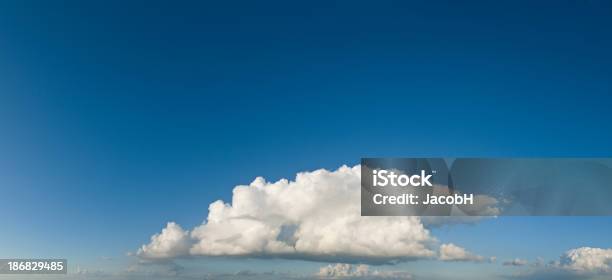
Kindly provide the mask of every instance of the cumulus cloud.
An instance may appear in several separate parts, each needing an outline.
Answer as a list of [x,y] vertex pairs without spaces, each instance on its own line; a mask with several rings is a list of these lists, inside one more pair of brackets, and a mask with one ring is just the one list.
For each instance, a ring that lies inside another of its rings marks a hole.
[[523,259],[515,258],[515,259],[503,262],[503,265],[506,266],[523,266],[528,264],[528,261]]
[[612,272],[611,268],[612,260],[612,249],[608,249],[585,247],[568,250],[560,259],[559,265],[563,268],[573,270],[580,272],[601,272],[608,273]]
[[545,265],[540,257],[531,267],[531,269],[514,274],[509,278],[520,279],[577,279],[610,279],[612,276],[612,249],[608,249],[584,247],[567,250],[557,261],[553,261]]
[[331,265],[331,264],[320,268],[316,276],[320,278],[327,279],[351,278],[368,279],[382,278],[389,279],[410,279],[412,278],[411,274],[405,272],[389,271],[370,270],[370,266],[362,264],[356,265],[337,263],[339,264]]
[[426,258],[433,257],[435,240],[417,217],[360,217],[360,167],[342,167],[332,172],[323,169],[311,172],[299,173],[294,182],[283,179],[273,183],[267,182],[261,177],[254,180],[250,185],[238,186],[233,190],[232,204],[216,201],[209,206],[209,215],[205,222],[188,233],[175,223],[169,223],[161,233],[153,236],[150,243],[141,247],[136,254],[140,257],[147,259],[172,258],[187,255],[220,256],[278,256],[308,259],[392,261],[414,258]]
[[162,231],[161,233],[153,235],[149,244],[143,246],[137,251],[137,255],[146,259],[167,259],[187,255],[192,244],[192,242],[188,231],[183,230],[181,226],[171,221]]
[[[276,182],[268,182],[259,176],[250,185],[241,185],[234,188],[231,203],[218,200],[209,205],[209,214],[204,222],[190,231],[184,230],[176,223],[169,223],[161,232],[153,236],[150,243],[142,246],[135,255],[143,259],[169,259],[185,256],[238,256],[277,257],[348,263],[390,263],[421,258],[436,258],[437,242],[419,217],[364,217],[360,215],[360,166],[351,167],[343,166],[334,171],[320,170],[298,173],[294,181],[283,179]],[[482,257],[469,254],[457,257],[457,252],[447,245],[445,260],[465,260],[480,261]]]
[[[463,248],[451,243],[446,244],[441,244],[439,251],[439,259],[443,261],[449,261],[460,262],[464,261],[481,262],[488,260],[482,256],[474,254],[470,252]],[[493,261],[495,259],[491,258],[489,260]]]

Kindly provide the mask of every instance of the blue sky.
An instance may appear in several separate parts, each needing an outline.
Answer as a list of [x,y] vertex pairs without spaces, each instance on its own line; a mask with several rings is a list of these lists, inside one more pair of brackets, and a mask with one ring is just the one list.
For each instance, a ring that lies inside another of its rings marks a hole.
[[[0,220],[0,257],[61,257],[92,267],[120,267],[131,261],[124,253],[135,250],[171,220],[191,229],[205,219],[209,204],[218,199],[231,200],[232,188],[262,176],[272,181],[294,177],[296,172],[358,164],[361,157],[468,156],[540,157],[611,156],[612,54],[612,5],[608,2],[500,1],[379,2],[231,2],[223,4],[202,2],[108,1],[54,3],[47,1],[8,1],[0,4]],[[471,225],[450,226],[432,229],[437,238],[460,244],[475,252],[505,258],[557,257],[566,250],[584,245],[611,249],[612,222],[609,218],[502,218]],[[279,260],[207,260],[230,272],[254,262],[273,268],[283,264],[302,272],[321,265],[308,262]],[[453,270],[473,269],[471,265],[448,264]],[[114,257],[113,265],[100,262],[102,256]],[[407,263],[408,270],[421,264]]]

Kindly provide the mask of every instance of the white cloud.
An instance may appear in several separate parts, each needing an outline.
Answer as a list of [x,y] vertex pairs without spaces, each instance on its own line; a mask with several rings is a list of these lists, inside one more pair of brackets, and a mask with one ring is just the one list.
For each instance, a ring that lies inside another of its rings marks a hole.
[[[189,232],[174,223],[169,223],[161,233],[153,236],[150,243],[141,247],[135,255],[145,259],[170,259],[183,256],[247,256],[278,257],[350,263],[364,262],[375,263],[388,263],[420,258],[436,258],[437,241],[430,233],[419,217],[361,217],[360,212],[360,166],[351,167],[343,166],[334,171],[320,170],[298,173],[294,181],[284,179],[271,183],[258,176],[251,184],[234,187],[231,203],[216,201],[209,205],[209,213],[205,222]],[[446,256],[447,260],[461,260],[466,258],[476,262],[482,257],[471,255],[461,257]]]
[[611,268],[612,260],[612,249],[608,249],[585,247],[568,250],[561,258],[559,265],[563,268],[573,270],[580,272],[603,272],[607,273],[612,272]]
[[338,263],[334,265],[328,265],[320,268],[318,273],[316,275],[317,277],[326,279],[357,278],[365,278],[372,279],[376,278],[395,279],[410,279],[412,278],[411,274],[404,272],[392,271],[388,271],[370,270],[369,266],[364,264],[356,265]]
[[189,232],[184,230],[177,224],[171,221],[162,231],[161,233],[153,235],[149,244],[143,246],[137,251],[137,255],[146,259],[167,259],[187,255],[192,244],[192,240],[190,239]]
[[515,274],[510,278],[521,279],[578,279],[609,279],[612,274],[612,249],[608,249],[584,247],[567,250],[557,261],[552,261],[545,265],[543,260],[539,258],[532,264],[528,270]]
[[503,262],[503,265],[506,266],[523,266],[528,264],[528,261],[523,259],[515,258],[515,259]]
[[441,244],[439,252],[439,260],[446,261],[467,261],[480,262],[485,261],[485,258],[481,256],[472,253],[463,248],[451,243],[446,244]]
[[317,276],[324,278],[336,278],[351,277],[364,276],[368,273],[369,267],[366,265],[359,265],[343,264],[339,263],[331,266],[331,264],[320,268]]

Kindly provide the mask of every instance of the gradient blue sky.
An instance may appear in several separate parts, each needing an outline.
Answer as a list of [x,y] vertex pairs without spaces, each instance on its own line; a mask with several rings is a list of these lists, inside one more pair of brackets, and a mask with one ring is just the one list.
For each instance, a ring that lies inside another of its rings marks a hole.
[[[212,3],[208,2],[102,1],[4,1],[0,3],[0,233],[0,257],[63,257],[96,267],[102,255],[119,259],[145,242],[168,221],[175,221],[189,228],[201,223],[212,200],[230,199],[233,186],[248,183],[258,175],[271,180],[293,176],[299,171],[358,164],[360,157],[409,156],[612,156],[612,2],[605,1],[444,1],[403,3],[399,1],[294,2],[286,1]],[[471,225],[434,229],[436,237],[461,244],[486,256],[534,258],[538,256],[554,258],[569,248],[586,245],[611,248],[612,218],[502,218]],[[211,260],[231,271],[249,260]],[[275,267],[286,261],[252,261]],[[290,262],[296,267],[309,264]]]

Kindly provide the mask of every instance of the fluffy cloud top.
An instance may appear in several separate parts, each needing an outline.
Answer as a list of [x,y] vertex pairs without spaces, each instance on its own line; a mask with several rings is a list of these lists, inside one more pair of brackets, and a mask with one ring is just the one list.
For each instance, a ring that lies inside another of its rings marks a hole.
[[569,250],[561,257],[560,264],[561,267],[581,272],[601,272],[608,273],[612,272],[611,266],[612,262],[612,249],[606,249],[586,247],[583,247]]
[[171,258],[189,255],[218,256],[269,256],[349,262],[392,262],[415,258],[430,258],[435,256],[435,240],[418,217],[361,217],[360,212],[360,166],[350,167],[344,166],[335,171],[319,170],[297,174],[295,181],[283,179],[273,183],[266,182],[261,176],[248,185],[234,187],[231,205],[220,200],[210,204],[207,220],[189,233],[174,223],[169,223],[161,233],[153,236],[150,243],[141,247],[136,254],[140,257],[147,259]]
[[443,261],[468,261],[479,262],[486,261],[484,257],[474,254],[461,247],[455,245],[451,243],[447,244],[441,244],[440,249],[439,259]]
[[325,266],[320,268],[319,272],[316,275],[317,277],[327,279],[350,278],[368,278],[372,279],[376,278],[395,279],[410,279],[412,278],[410,274],[405,272],[388,271],[370,270],[369,266],[361,264],[360,265],[342,264],[338,264]]
[[170,222],[162,231],[161,233],[153,235],[150,243],[141,247],[137,252],[138,256],[148,259],[167,259],[187,255],[192,244],[192,241],[188,232],[184,230],[177,223]]

